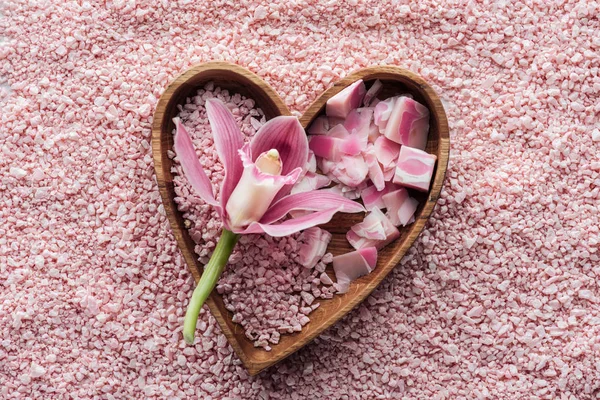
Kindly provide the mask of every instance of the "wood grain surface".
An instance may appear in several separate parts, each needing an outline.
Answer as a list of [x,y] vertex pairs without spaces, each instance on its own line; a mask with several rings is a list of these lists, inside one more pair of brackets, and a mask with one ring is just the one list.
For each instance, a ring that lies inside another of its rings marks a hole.
[[[301,332],[282,335],[279,343],[268,352],[261,348],[255,348],[251,340],[247,339],[241,326],[232,322],[232,313],[225,308],[222,297],[214,291],[208,299],[207,304],[234,350],[252,376],[285,358],[307,344],[364,300],[398,263],[422,231],[437,202],[443,183],[449,156],[449,133],[447,119],[440,100],[432,88],[418,75],[394,66],[375,66],[356,71],[337,82],[312,103],[300,119],[301,124],[305,128],[319,115],[323,113],[328,99],[356,80],[363,79],[368,87],[377,79],[382,81],[385,89],[380,98],[405,93],[411,93],[416,100],[426,105],[430,111],[430,131],[426,151],[437,156],[437,163],[429,193],[411,191],[411,195],[420,201],[415,223],[400,229],[401,237],[380,251],[376,268],[372,273],[353,282],[346,294],[336,295],[330,300],[316,300],[322,304],[310,316],[310,321]],[[185,104],[186,98],[194,96],[196,91],[210,81],[232,93],[239,93],[255,100],[258,107],[262,108],[268,120],[278,115],[291,115],[282,100],[269,85],[256,75],[239,66],[222,62],[210,62],[191,68],[172,82],[160,98],[154,116],[152,131],[152,147],[156,176],[165,211],[180,249],[196,283],[202,274],[203,266],[194,252],[194,243],[184,225],[184,218],[177,208],[171,169],[172,163],[166,153],[173,147],[172,133],[174,126],[172,119],[178,113],[177,104]],[[338,214],[329,223],[321,226],[334,234],[328,250],[335,255],[353,250],[345,239],[345,234],[353,224],[361,221],[365,214]],[[333,277],[332,270],[327,271]]]

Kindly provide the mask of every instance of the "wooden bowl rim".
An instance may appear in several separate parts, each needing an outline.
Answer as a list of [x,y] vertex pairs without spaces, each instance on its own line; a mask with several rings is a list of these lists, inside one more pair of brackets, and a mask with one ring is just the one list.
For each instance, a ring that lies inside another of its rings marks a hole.
[[[438,157],[435,175],[430,192],[421,214],[408,231],[409,235],[400,246],[394,247],[389,261],[383,266],[384,272],[361,291],[342,308],[320,323],[318,328],[292,345],[280,351],[279,355],[264,360],[254,360],[242,348],[235,333],[231,330],[224,318],[231,318],[227,315],[223,315],[217,304],[223,301],[214,290],[206,303],[235,352],[251,375],[256,375],[263,370],[281,361],[309,343],[326,329],[334,324],[352,309],[362,303],[366,298],[396,266],[422,231],[434,208],[440,194],[448,164],[450,140],[447,118],[441,101],[431,86],[417,74],[397,66],[372,66],[355,71],[336,82],[315,99],[299,119],[304,129],[316,117],[327,99],[358,79],[371,80],[379,76],[384,76],[409,85],[416,85],[427,99],[429,108],[436,115],[439,131]],[[167,177],[163,168],[163,160],[167,153],[162,151],[162,127],[166,117],[165,112],[176,94],[181,88],[201,74],[221,73],[225,71],[237,75],[241,81],[249,82],[269,97],[281,115],[291,115],[290,111],[273,88],[260,77],[241,66],[227,62],[213,61],[194,66],[182,73],[169,84],[159,99],[154,115],[152,127],[152,147],[155,171],[164,209],[180,250],[196,282],[200,279],[202,267],[193,251],[189,254],[181,248],[184,232],[179,231],[177,217],[178,211],[166,187]],[[302,335],[301,331],[291,335]]]

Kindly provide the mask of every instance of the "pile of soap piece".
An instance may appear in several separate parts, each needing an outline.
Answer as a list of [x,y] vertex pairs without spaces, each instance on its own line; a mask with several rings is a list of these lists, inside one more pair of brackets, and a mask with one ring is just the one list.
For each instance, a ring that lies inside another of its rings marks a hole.
[[351,227],[347,234],[347,241],[358,251],[333,258],[339,292],[346,292],[351,281],[370,272],[375,266],[377,251],[401,236],[398,228],[412,223],[419,204],[417,200],[410,195],[410,191],[428,192],[433,174],[437,156],[425,152],[428,138],[430,114],[428,108],[415,100],[408,94],[394,96],[382,100],[378,98],[384,87],[383,83],[376,79],[367,91],[364,81],[359,79],[329,99],[326,104],[325,114],[317,117],[308,128],[310,154],[307,174],[294,186],[293,193],[324,188],[341,194],[352,199],[361,199],[368,212],[363,221]]

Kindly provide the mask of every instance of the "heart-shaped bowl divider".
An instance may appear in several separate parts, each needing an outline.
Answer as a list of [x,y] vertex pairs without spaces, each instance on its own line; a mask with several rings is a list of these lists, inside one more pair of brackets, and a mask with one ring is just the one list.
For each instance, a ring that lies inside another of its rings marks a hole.
[[[377,66],[359,70],[338,81],[311,104],[300,120],[304,129],[319,115],[324,112],[325,104],[328,99],[358,79],[363,79],[368,87],[378,78],[384,85],[384,92],[378,97],[385,98],[407,92],[430,109],[430,131],[426,151],[438,157],[429,194],[411,191],[411,195],[419,200],[419,207],[415,215],[416,221],[404,228],[400,228],[401,237],[379,252],[377,266],[372,273],[353,282],[348,292],[328,300],[319,299],[321,306],[310,314],[310,322],[298,333],[282,335],[279,343],[269,351],[256,347],[247,339],[241,326],[232,321],[232,313],[226,309],[221,296],[214,290],[206,303],[236,353],[251,375],[255,375],[266,368],[282,360],[307,344],[364,300],[398,263],[423,229],[435,205],[441,191],[449,157],[449,134],[446,116],[440,100],[431,87],[419,76],[401,68],[390,66]],[[173,148],[173,119],[178,113],[177,104],[185,104],[186,99],[195,95],[196,91],[210,81],[232,93],[238,93],[253,99],[264,112],[267,120],[279,115],[289,115],[290,111],[272,88],[258,76],[239,66],[223,62],[209,62],[190,69],[174,80],[163,93],[155,111],[152,129],[152,147],[156,176],[165,211],[182,254],[197,283],[204,269],[194,251],[195,244],[184,225],[184,219],[175,202],[173,175],[171,171],[172,161],[167,155],[167,151]],[[346,240],[345,235],[352,225],[362,220],[363,214],[338,214],[328,224],[321,226],[334,234],[328,250],[335,255],[353,250]],[[333,276],[329,266],[327,273]]]

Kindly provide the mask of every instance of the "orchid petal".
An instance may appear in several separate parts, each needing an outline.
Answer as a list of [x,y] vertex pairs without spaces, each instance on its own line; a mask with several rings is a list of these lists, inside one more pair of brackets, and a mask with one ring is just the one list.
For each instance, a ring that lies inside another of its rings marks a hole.
[[214,197],[213,190],[211,183],[200,163],[194,149],[193,143],[187,131],[179,118],[174,118],[173,121],[176,126],[176,133],[174,139],[174,149],[185,176],[198,195],[207,203],[211,205],[216,206],[220,209],[217,202]]
[[274,203],[264,215],[260,222],[264,224],[270,224],[279,220],[291,211],[295,210],[322,211],[334,208],[346,213],[355,213],[364,211],[364,207],[355,201],[348,199],[338,194],[327,191],[311,191],[309,192],[303,192],[289,195]]
[[343,206],[322,211],[312,213],[298,218],[290,219],[276,225],[265,224],[256,222],[251,224],[245,229],[241,231],[237,231],[238,234],[265,233],[273,237],[282,237],[319,225],[329,222],[334,215],[343,209]]
[[302,127],[296,117],[286,116],[280,116],[272,119],[265,123],[255,135],[250,143],[251,153],[254,160],[258,155],[271,149],[275,149],[279,152],[283,165],[282,175],[286,175],[296,168],[304,166],[308,158],[308,139]]
[[238,150],[243,146],[243,136],[230,110],[222,101],[215,99],[208,99],[206,102],[206,109],[213,135],[214,142],[218,156],[222,163],[225,174],[220,194],[220,200],[223,207],[227,204],[228,199],[236,186],[242,175],[243,167],[238,155]]
[[[308,140],[305,132],[296,117],[286,116],[279,116],[270,120],[263,125],[252,139],[250,145],[252,157],[258,157],[258,155],[268,150],[275,149],[279,152],[283,165],[282,175],[287,175],[297,168],[303,168],[308,158]],[[291,185],[285,185],[275,197],[274,201],[278,200],[289,193],[291,189]]]

